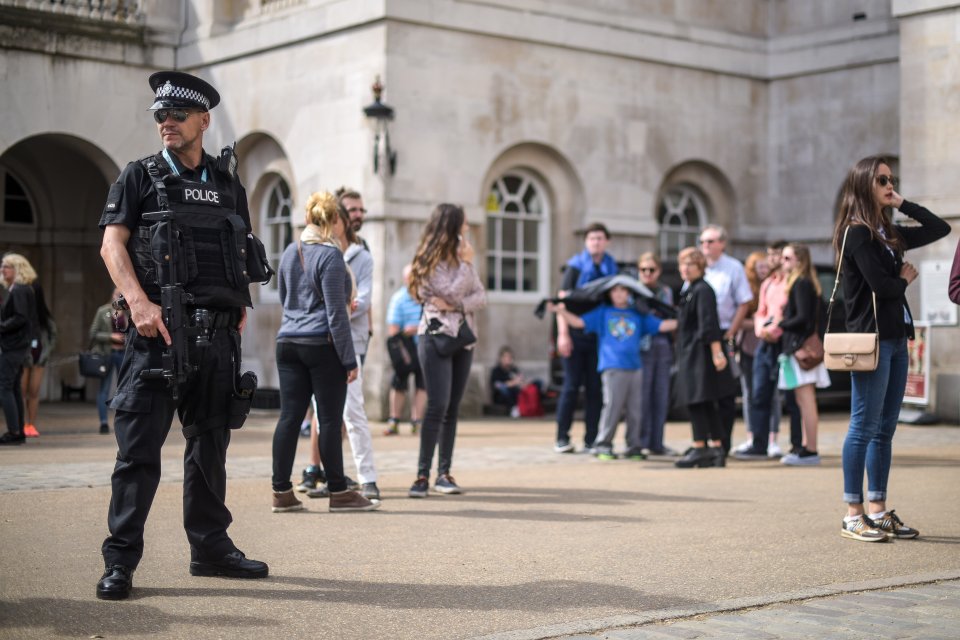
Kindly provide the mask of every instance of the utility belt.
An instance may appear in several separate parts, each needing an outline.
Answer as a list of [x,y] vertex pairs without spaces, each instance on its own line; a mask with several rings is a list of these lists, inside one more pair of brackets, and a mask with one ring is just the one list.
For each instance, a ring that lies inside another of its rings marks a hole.
[[192,306],[186,306],[187,315],[192,316],[199,310],[205,310],[208,315],[210,329],[221,329],[236,328],[239,323],[242,316],[242,311],[238,308],[215,308]]

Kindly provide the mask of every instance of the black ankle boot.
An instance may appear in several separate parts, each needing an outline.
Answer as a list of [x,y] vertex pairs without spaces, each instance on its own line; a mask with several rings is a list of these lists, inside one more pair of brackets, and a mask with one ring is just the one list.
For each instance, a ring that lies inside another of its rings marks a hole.
[[715,466],[715,457],[714,450],[709,447],[693,447],[682,457],[675,462],[675,466],[679,468],[686,468]]
[[726,457],[726,453],[723,447],[711,447],[710,450],[713,454],[713,466],[718,467],[725,467]]

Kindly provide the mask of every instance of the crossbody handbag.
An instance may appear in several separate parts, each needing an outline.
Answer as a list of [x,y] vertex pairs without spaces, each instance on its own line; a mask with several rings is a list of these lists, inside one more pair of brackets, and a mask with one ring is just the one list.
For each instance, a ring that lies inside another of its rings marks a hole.
[[875,331],[871,333],[829,333],[830,321],[836,293],[841,277],[848,226],[844,234],[835,283],[829,302],[827,317],[827,331],[823,340],[824,362],[827,369],[835,371],[875,371],[878,364],[879,345],[876,294],[871,291]]
[[445,333],[443,333],[439,321],[433,322],[428,326],[426,334],[431,336],[435,349],[440,356],[445,357],[450,357],[460,350],[474,344],[477,340],[475,335],[469,326],[465,318],[465,314],[461,311],[461,323],[456,336],[451,336]]

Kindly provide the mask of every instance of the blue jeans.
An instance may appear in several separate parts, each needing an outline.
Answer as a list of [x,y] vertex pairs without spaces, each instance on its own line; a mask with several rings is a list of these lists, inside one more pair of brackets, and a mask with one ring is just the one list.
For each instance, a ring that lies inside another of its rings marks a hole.
[[112,382],[114,371],[119,372],[123,359],[124,351],[121,349],[117,350],[111,350],[107,363],[107,373],[101,380],[100,386],[96,399],[100,423],[105,425],[108,421],[108,413],[107,400],[112,386]]
[[866,469],[868,481],[867,500],[872,501],[885,501],[892,454],[892,441],[896,428],[905,391],[908,363],[907,338],[880,340],[878,365],[876,370],[871,372],[852,372],[851,420],[842,451],[842,464],[844,476],[843,501],[849,504],[863,504],[863,476]]
[[670,371],[673,361],[673,345],[667,336],[653,336],[649,350],[642,352],[643,369],[641,434],[640,435],[640,446],[657,453],[663,452],[664,448],[663,439],[664,429],[670,402]]
[[601,378],[597,368],[598,364],[597,341],[593,336],[571,331],[572,347],[571,356],[563,358],[564,382],[557,408],[557,442],[569,442],[569,434],[581,385],[585,387],[585,433],[584,442],[587,447],[593,446],[598,432],[599,421],[603,403]]
[[[749,424],[753,438],[753,451],[766,451],[768,446],[771,420],[774,404],[774,398],[778,392],[777,388],[779,367],[777,359],[777,346],[763,341],[758,346],[753,359],[752,376],[752,390],[749,400]],[[779,422],[779,414],[775,417]]]

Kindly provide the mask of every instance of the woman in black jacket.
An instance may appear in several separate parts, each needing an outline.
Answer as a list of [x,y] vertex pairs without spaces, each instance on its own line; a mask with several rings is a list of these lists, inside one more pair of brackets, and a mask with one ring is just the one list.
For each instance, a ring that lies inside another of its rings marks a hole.
[[[848,332],[866,333],[877,331],[879,335],[878,367],[873,371],[852,372],[851,422],[843,447],[844,499],[849,509],[840,534],[861,541],[882,541],[893,538],[916,538],[919,532],[903,523],[893,510],[887,510],[887,485],[892,455],[892,442],[905,389],[908,361],[907,340],[914,337],[912,316],[905,297],[906,287],[917,278],[917,268],[902,259],[906,250],[924,246],[949,234],[950,226],[925,208],[905,200],[895,191],[896,183],[888,162],[880,157],[868,157],[858,162],[850,171],[843,185],[840,210],[834,236],[834,247],[839,257]],[[894,224],[888,212],[894,207],[920,224],[910,226]],[[865,469],[868,480],[869,515],[864,512],[863,477]]]
[[781,458],[781,463],[789,465],[816,465],[821,462],[817,449],[818,415],[815,388],[827,388],[830,384],[829,374],[822,362],[808,370],[801,368],[794,354],[806,339],[818,331],[819,306],[822,291],[806,245],[791,243],[782,250],[782,268],[787,274],[786,288],[787,298],[783,317],[778,326],[782,329],[779,381],[779,388],[794,391],[796,401],[801,413],[803,436],[802,447]]
[[7,432],[0,436],[0,445],[18,445],[24,443],[24,411],[21,381],[21,373],[37,323],[34,293],[24,274],[32,271],[28,261],[21,255],[7,252],[0,263],[0,277],[7,292],[0,307],[0,401],[6,421]]
[[736,381],[726,370],[728,363],[722,349],[722,331],[718,321],[716,296],[711,286],[702,279],[707,265],[705,256],[699,249],[686,248],[678,255],[678,266],[685,283],[679,299],[677,375],[678,399],[689,408],[693,436],[693,447],[674,464],[680,468],[725,466],[725,454],[722,443],[723,432],[717,406],[718,399],[735,393]]

